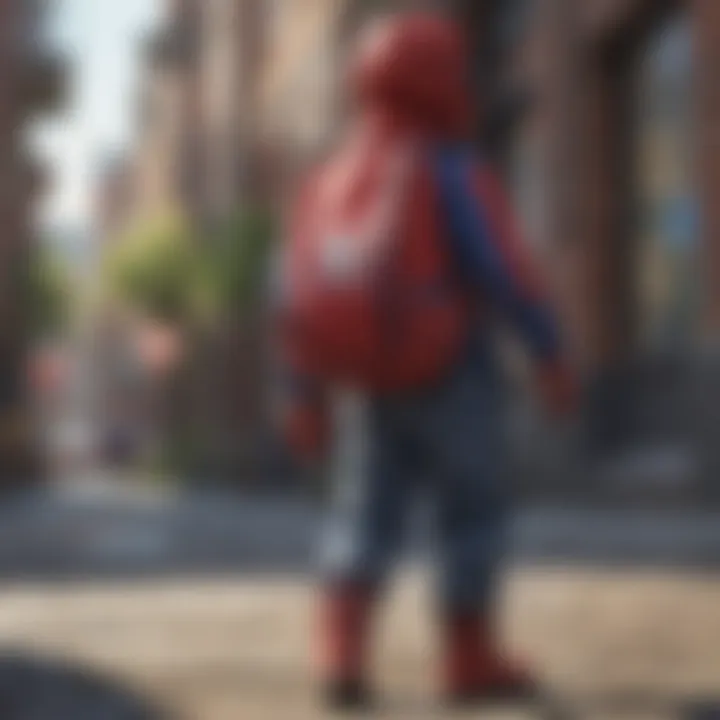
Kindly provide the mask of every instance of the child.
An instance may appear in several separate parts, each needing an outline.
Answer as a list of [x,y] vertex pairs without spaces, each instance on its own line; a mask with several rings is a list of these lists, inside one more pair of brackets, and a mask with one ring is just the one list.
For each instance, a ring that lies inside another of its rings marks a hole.
[[518,238],[505,195],[489,168],[467,143],[472,122],[464,48],[459,30],[451,22],[427,13],[385,19],[363,35],[350,74],[357,102],[356,121],[335,156],[309,178],[299,197],[285,259],[283,346],[287,368],[282,417],[287,438],[306,458],[318,458],[330,442],[333,448],[336,498],[324,551],[324,578],[319,630],[327,699],[338,708],[360,707],[369,701],[366,655],[372,615],[402,541],[404,521],[420,487],[431,494],[436,515],[440,563],[437,592],[443,647],[442,682],[446,699],[452,703],[531,694],[536,686],[529,674],[503,657],[493,618],[493,594],[504,544],[510,497],[500,477],[503,461],[501,380],[493,355],[493,326],[499,318],[519,332],[534,360],[541,389],[553,410],[570,410],[575,398],[574,386],[562,356],[558,331],[539,280]]

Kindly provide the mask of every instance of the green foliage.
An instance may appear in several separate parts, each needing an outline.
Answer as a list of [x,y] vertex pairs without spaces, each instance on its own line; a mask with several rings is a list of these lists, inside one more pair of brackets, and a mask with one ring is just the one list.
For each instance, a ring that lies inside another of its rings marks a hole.
[[166,322],[185,323],[193,313],[194,290],[200,262],[200,247],[188,224],[178,217],[164,217],[135,229],[122,239],[108,256],[105,270],[111,291],[133,310],[155,320]]
[[107,259],[106,270],[109,286],[116,297],[135,311],[147,317],[164,322],[183,323],[194,321],[205,323],[226,320],[240,315],[260,298],[265,276],[266,263],[273,233],[273,223],[269,213],[256,209],[245,210],[218,226],[216,231],[199,237],[178,217],[162,218],[136,229],[118,243]]
[[28,323],[32,336],[41,338],[55,336],[65,329],[70,319],[72,307],[72,289],[68,270],[50,247],[44,244],[40,244],[32,249],[26,268],[27,272],[23,286]]
[[271,214],[259,209],[248,209],[240,212],[221,226],[208,243],[204,270],[202,294],[208,307],[216,318],[230,318],[241,314],[260,300],[266,275],[267,263],[274,233],[274,229]]

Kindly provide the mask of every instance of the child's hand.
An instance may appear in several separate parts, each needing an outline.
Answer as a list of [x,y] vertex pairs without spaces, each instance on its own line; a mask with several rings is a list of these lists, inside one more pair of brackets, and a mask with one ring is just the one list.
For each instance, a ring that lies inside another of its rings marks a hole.
[[318,462],[326,452],[329,441],[329,425],[327,404],[323,385],[311,377],[283,365],[278,373],[270,400],[271,416],[275,427],[285,444],[300,463],[312,465]]

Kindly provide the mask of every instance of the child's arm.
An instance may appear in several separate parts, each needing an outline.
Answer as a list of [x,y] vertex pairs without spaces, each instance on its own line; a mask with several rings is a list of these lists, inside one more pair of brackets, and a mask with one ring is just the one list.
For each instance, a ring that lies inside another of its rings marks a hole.
[[[273,423],[292,452],[302,461],[313,462],[321,457],[326,448],[329,435],[328,413],[326,392],[323,381],[307,371],[288,345],[286,336],[282,329],[282,310],[284,285],[283,252],[278,248],[271,264],[269,296],[271,315],[274,319],[271,354],[274,366],[272,376],[272,411]],[[316,190],[317,173],[312,173],[300,187],[287,219],[290,228],[295,229],[304,226],[308,214],[312,212],[314,195]]]
[[278,374],[275,380],[275,392],[273,406],[274,422],[288,446],[300,460],[311,463],[320,459],[327,447],[329,430],[327,403],[324,390],[321,384],[313,379],[284,367]]
[[542,279],[520,235],[511,206],[501,185],[488,168],[479,166],[471,152],[453,150],[440,153],[437,159],[436,170],[442,198],[449,222],[451,243],[461,271],[470,285],[477,287],[492,306],[498,309],[520,335],[537,365],[541,390],[552,409],[560,411],[572,408],[575,401],[575,385],[564,356],[558,324],[552,311]]

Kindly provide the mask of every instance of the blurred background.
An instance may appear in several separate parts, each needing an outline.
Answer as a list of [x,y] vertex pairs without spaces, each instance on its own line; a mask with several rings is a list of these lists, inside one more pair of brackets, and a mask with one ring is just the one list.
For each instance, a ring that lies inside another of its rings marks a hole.
[[[275,717],[238,705],[281,685],[292,691],[303,650],[279,649],[276,665],[246,639],[267,612],[266,641],[282,618],[301,634],[292,611],[303,598],[323,478],[299,478],[270,429],[266,415],[265,269],[296,177],[329,149],[343,128],[342,59],[356,30],[367,18],[386,10],[438,7],[458,17],[470,36],[478,106],[477,144],[505,176],[528,236],[549,277],[585,387],[582,415],[568,428],[547,427],[524,398],[521,366],[512,415],[513,477],[521,501],[515,535],[517,570],[509,618],[523,645],[545,652],[537,617],[548,632],[576,612],[579,626],[605,627],[590,638],[574,632],[545,664],[595,678],[597,664],[618,668],[618,657],[663,655],[665,671],[647,662],[648,687],[668,687],[663,673],[686,667],[692,696],[720,687],[720,585],[713,576],[720,557],[720,7],[717,0],[204,0],[6,0],[0,3],[0,204],[3,227],[0,298],[0,575],[7,581],[7,618],[0,634],[12,646],[108,669],[196,717]],[[633,636],[635,647],[599,651],[605,641]],[[643,608],[665,602],[653,621]]]

